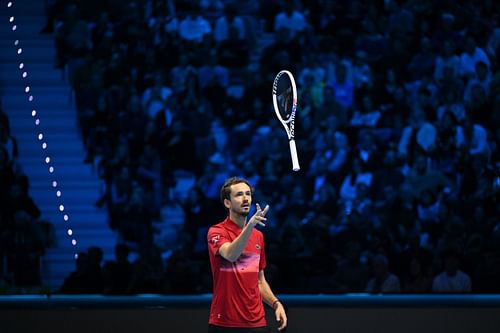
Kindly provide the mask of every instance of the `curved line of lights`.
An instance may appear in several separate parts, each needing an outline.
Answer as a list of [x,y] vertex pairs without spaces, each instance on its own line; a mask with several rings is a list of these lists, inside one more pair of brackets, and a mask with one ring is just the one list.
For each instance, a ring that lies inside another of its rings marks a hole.
[[[44,161],[48,169],[47,169],[52,178],[55,178],[54,174],[55,170],[54,166],[52,164],[52,160],[47,151],[48,145],[41,130],[39,130],[36,137],[41,144],[41,148],[45,155]],[[58,189],[59,185],[57,181],[53,180],[51,185],[55,192],[57,198],[60,198],[61,202],[58,208],[65,222],[69,224],[70,216],[65,210],[62,198],[62,191]],[[40,117],[36,108],[32,108],[31,115],[34,120],[34,124],[38,130],[41,123]],[[19,65],[18,67],[22,74],[21,75],[24,80],[28,81],[28,73],[26,69],[26,64],[20,59]],[[28,102],[32,103],[35,100],[32,92],[32,88],[27,82],[24,91],[27,95]],[[66,233],[71,239],[72,246],[76,247],[77,241],[72,228],[68,225]],[[17,54],[21,59],[23,52],[23,50],[20,45],[21,44],[19,39],[14,39],[14,46],[17,47]],[[9,17],[9,22],[11,25],[11,29],[14,34],[17,31],[18,27],[15,21],[14,15]],[[12,9],[14,6],[14,1],[9,1],[6,7]],[[74,257],[75,259],[79,256],[75,251]]]

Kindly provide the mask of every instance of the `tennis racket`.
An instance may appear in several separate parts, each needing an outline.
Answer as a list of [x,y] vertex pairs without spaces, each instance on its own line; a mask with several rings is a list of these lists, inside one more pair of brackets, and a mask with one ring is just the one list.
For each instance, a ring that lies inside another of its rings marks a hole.
[[289,71],[283,70],[276,75],[274,80],[272,93],[273,97],[273,104],[276,115],[284,127],[288,137],[292,162],[292,167],[293,171],[299,171],[300,169],[295,141],[294,126],[297,104],[297,92],[294,77]]

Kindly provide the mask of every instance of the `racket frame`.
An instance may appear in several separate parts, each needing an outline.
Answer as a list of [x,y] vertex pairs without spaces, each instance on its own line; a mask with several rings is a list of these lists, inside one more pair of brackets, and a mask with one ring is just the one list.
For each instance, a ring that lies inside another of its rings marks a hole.
[[[281,70],[276,76],[273,83],[273,88],[272,92],[273,98],[273,106],[277,117],[284,127],[288,137],[291,156],[292,162],[292,167],[293,171],[299,171],[300,169],[295,141],[294,124],[296,114],[297,104],[297,91],[295,81],[292,73],[286,70]],[[292,87],[292,111],[289,119],[285,120],[282,117],[279,111],[277,96],[277,88],[279,79],[283,75],[287,75],[291,83]]]

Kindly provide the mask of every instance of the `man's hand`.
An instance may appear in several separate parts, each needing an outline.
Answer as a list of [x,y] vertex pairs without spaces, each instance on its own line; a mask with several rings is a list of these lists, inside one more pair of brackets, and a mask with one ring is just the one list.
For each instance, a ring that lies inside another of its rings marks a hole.
[[265,217],[269,209],[269,205],[266,205],[266,206],[263,211],[258,203],[257,202],[256,207],[257,211],[256,212],[248,222],[247,225],[249,225],[253,227],[257,224],[259,224],[263,226],[265,226],[264,222],[267,220]]
[[280,323],[280,327],[279,325],[278,329],[280,331],[287,327],[287,318],[284,307],[283,306],[281,303],[282,302],[277,302],[275,310],[276,321]]

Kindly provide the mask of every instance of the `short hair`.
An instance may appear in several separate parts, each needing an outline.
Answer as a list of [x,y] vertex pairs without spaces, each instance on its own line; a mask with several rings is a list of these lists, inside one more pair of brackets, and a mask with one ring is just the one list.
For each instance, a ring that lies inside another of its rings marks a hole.
[[252,194],[253,194],[254,190],[254,189],[248,180],[238,177],[231,177],[225,181],[220,190],[220,199],[223,204],[225,199],[226,199],[230,200],[231,186],[236,184],[243,183],[244,183],[249,186]]

